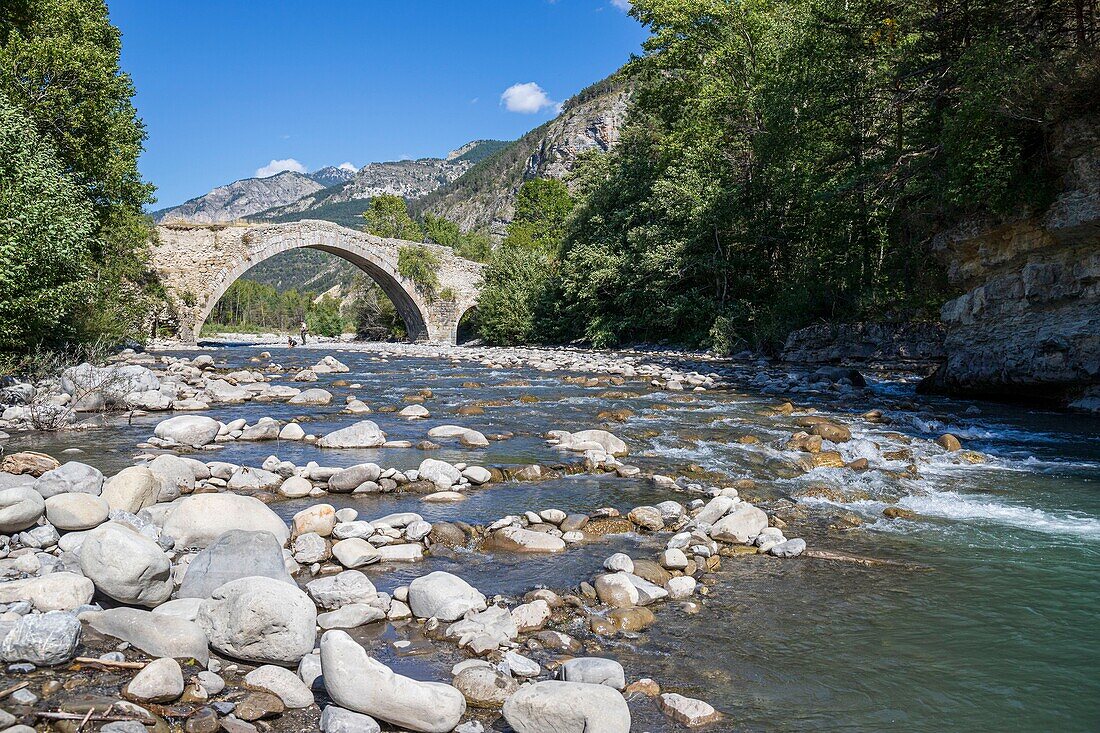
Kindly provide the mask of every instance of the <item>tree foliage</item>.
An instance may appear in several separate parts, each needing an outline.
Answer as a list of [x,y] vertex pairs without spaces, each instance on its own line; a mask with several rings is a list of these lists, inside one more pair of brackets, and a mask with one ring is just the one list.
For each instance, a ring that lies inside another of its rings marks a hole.
[[364,230],[379,237],[402,239],[413,241],[422,241],[423,233],[418,224],[413,220],[409,214],[407,205],[404,199],[398,196],[387,194],[382,194],[371,199],[369,206],[363,215],[365,221]]
[[458,256],[468,259],[481,262],[488,261],[492,248],[492,243],[488,234],[482,231],[463,232],[457,223],[444,217],[425,212],[422,221],[426,241],[452,248]]
[[524,183],[517,196],[516,214],[501,245],[493,252],[483,273],[482,288],[477,311],[477,330],[480,337],[491,344],[510,345],[552,339],[559,329],[553,304],[558,296],[556,271],[557,257],[573,202],[566,186],[559,181],[534,179]]
[[439,286],[438,270],[441,262],[437,255],[427,247],[420,245],[407,245],[400,248],[398,254],[398,271],[402,276],[411,280],[420,291],[429,297],[433,297]]
[[[87,250],[85,308],[70,321],[68,332],[55,334],[66,341],[110,339],[139,335],[145,313],[161,293],[147,265],[147,249],[151,228],[141,207],[152,201],[152,186],[142,181],[136,165],[146,133],[131,102],[134,91],[130,78],[119,69],[120,32],[110,24],[104,0],[10,0],[0,5],[0,92],[29,118],[41,139],[50,146],[80,201],[92,214],[93,230],[84,234]],[[50,261],[41,261],[27,266],[50,267]]]
[[789,330],[819,319],[913,317],[932,313],[948,294],[941,268],[930,256],[930,238],[952,222],[975,214],[999,216],[1042,208],[1050,196],[1049,137],[1054,121],[1097,108],[1096,10],[1079,2],[1032,3],[848,0],[634,0],[631,13],[651,31],[642,55],[629,68],[636,94],[619,144],[610,154],[586,159],[577,172],[578,207],[569,223],[558,271],[558,324],[567,335],[598,343],[663,339],[728,348],[778,345]]
[[63,171],[50,143],[39,135],[32,121],[0,92],[0,351],[13,353],[60,345],[76,336],[75,318],[84,308],[92,289],[87,280],[95,221],[87,201],[72,177]]

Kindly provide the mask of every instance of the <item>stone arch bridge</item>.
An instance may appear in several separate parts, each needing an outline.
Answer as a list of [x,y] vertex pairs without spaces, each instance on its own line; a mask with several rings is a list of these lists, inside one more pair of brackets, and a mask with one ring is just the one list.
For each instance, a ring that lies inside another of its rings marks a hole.
[[[310,248],[332,253],[356,265],[378,284],[404,320],[410,340],[455,344],[459,320],[477,301],[482,265],[456,256],[449,247],[382,238],[325,221],[305,220],[278,224],[203,224],[173,223],[157,226],[158,240],[152,248],[153,264],[178,314],[178,337],[185,341],[194,341],[217,303],[228,287],[251,267],[279,253],[298,248]],[[398,255],[404,246],[422,246],[434,252],[440,261],[438,294],[427,294],[398,272]]]

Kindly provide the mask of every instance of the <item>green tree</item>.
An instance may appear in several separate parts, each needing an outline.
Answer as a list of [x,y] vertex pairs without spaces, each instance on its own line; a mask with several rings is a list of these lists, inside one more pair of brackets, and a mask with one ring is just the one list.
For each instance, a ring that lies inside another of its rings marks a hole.
[[403,239],[411,241],[422,241],[423,233],[418,225],[409,214],[407,204],[403,198],[394,195],[382,194],[371,199],[368,209],[362,214],[366,222],[364,228],[367,232],[381,237]]
[[522,185],[517,193],[514,218],[509,224],[507,238],[518,246],[541,249],[555,256],[564,236],[566,222],[575,204],[565,184],[557,179],[531,179]]
[[463,232],[458,224],[444,217],[438,217],[426,212],[423,216],[423,223],[426,241],[450,247],[461,257],[481,262],[487,261],[491,253],[492,243],[488,234],[481,231]]
[[86,242],[89,249],[86,306],[78,315],[67,338],[88,340],[140,335],[144,313],[163,295],[147,265],[147,249],[151,230],[142,206],[152,201],[153,186],[142,181],[137,166],[146,132],[132,105],[133,84],[119,68],[120,31],[111,25],[104,0],[10,0],[0,5],[0,91],[32,120],[42,139],[49,141],[63,169],[92,208],[96,228]]
[[341,305],[340,300],[330,295],[324,295],[311,307],[307,316],[307,324],[313,334],[321,336],[337,337],[343,334],[345,324],[341,312]]
[[430,297],[434,296],[439,286],[438,272],[441,262],[437,255],[424,245],[407,245],[400,248],[398,254],[398,270],[400,274],[413,282],[417,288]]
[[0,93],[0,351],[10,354],[63,345],[75,336],[74,316],[81,311],[92,289],[87,280],[95,220],[90,204],[57,159],[49,141],[39,135],[31,119],[13,106],[4,93]]

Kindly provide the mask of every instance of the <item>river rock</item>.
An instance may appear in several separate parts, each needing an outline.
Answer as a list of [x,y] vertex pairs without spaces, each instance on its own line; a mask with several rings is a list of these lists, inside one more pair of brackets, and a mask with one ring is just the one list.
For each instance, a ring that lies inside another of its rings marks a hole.
[[33,527],[45,511],[45,502],[41,494],[29,485],[24,485],[11,488],[0,490],[0,534],[11,534]]
[[355,628],[387,618],[387,612],[377,605],[370,605],[362,603],[352,603],[330,612],[320,614],[317,618],[317,623],[323,630]]
[[338,471],[328,478],[328,489],[332,492],[351,492],[364,483],[377,481],[381,474],[381,469],[376,463],[362,463]]
[[335,543],[332,547],[332,556],[346,568],[355,568],[378,562],[382,559],[381,550],[360,537],[352,537]]
[[101,496],[109,505],[112,510],[119,510],[134,514],[156,502],[161,491],[161,480],[146,466],[132,466],[124,469],[114,476],[105,484]]
[[306,588],[308,594],[318,606],[327,610],[335,610],[351,604],[369,604],[375,601],[378,596],[376,588],[367,576],[357,570],[346,570],[335,575],[318,578],[307,583]]
[[[59,467],[59,462],[47,454],[33,451],[22,451],[5,456],[0,466],[0,470],[5,474],[26,475],[36,478]],[[33,484],[33,480],[27,483]]]
[[598,430],[586,430],[568,434],[570,439],[562,446],[575,451],[584,451],[597,447],[607,454],[615,456],[625,456],[629,452],[626,443],[608,431]]
[[278,697],[287,708],[306,708],[314,702],[313,694],[307,685],[293,672],[285,668],[272,665],[264,665],[246,674],[244,679],[246,687],[253,690],[266,691]]
[[575,657],[562,663],[558,670],[559,679],[566,681],[605,685],[621,691],[626,685],[624,669],[620,663],[612,659],[596,657]]
[[373,658],[345,632],[334,630],[325,633],[321,641],[321,663],[327,691],[333,701],[342,707],[369,715],[397,726],[424,733],[450,733],[459,722],[466,708],[466,701],[461,692],[449,685],[431,682],[422,682],[397,674]]
[[768,549],[768,553],[774,556],[784,558],[792,558],[800,555],[806,550],[806,541],[800,538],[794,538],[774,545]]
[[718,720],[721,716],[712,706],[701,700],[690,698],[674,693],[663,693],[657,699],[657,705],[667,716],[679,723],[690,728],[703,726]]
[[374,719],[367,715],[339,707],[335,705],[327,705],[321,714],[320,727],[322,733],[380,733],[380,726]]
[[317,504],[295,514],[292,520],[292,531],[294,535],[300,535],[314,533],[323,537],[330,536],[336,524],[336,510],[331,504]]
[[421,478],[433,482],[440,490],[446,490],[461,481],[462,475],[460,471],[447,462],[434,459],[424,459],[420,465],[418,471]]
[[47,499],[53,496],[66,493],[83,493],[97,496],[101,493],[104,481],[104,476],[99,470],[86,464],[74,461],[70,461],[51,471],[46,472],[35,481],[34,486],[35,490]]
[[291,422],[282,427],[279,433],[278,438],[281,440],[287,440],[296,441],[304,439],[306,434],[303,428],[297,422]]
[[125,641],[147,654],[157,657],[172,657],[178,659],[192,658],[205,666],[209,659],[208,640],[202,629],[195,623],[181,618],[130,608],[116,608],[103,611],[91,611],[80,614],[80,620],[97,633]]
[[60,531],[77,531],[88,530],[98,526],[107,520],[110,509],[109,505],[101,497],[89,494],[71,493],[52,496],[46,500],[46,516],[48,521]]
[[274,535],[280,546],[285,545],[290,533],[284,521],[268,507],[256,498],[222,493],[214,494],[196,494],[182,499],[165,519],[163,532],[176,540],[176,547],[207,547],[223,534],[231,530],[266,531]]
[[302,498],[310,495],[313,490],[313,486],[309,480],[299,476],[291,476],[283,481],[279,488],[279,493],[288,498]]
[[637,605],[639,601],[639,590],[631,580],[631,575],[624,572],[617,572],[602,575],[597,577],[594,584],[598,596],[601,602],[613,608],[624,608]]
[[200,606],[197,622],[206,634],[212,647],[224,654],[247,661],[285,665],[294,665],[313,649],[316,635],[316,609],[310,598],[295,585],[264,577],[247,577],[228,582],[217,589]]
[[550,618],[552,613],[549,603],[543,599],[539,598],[528,603],[524,603],[512,609],[511,615],[518,632],[522,633],[540,630]]
[[414,579],[408,586],[408,602],[413,614],[419,618],[437,618],[443,621],[455,621],[471,610],[480,611],[486,608],[486,597],[460,577],[440,570]]
[[289,399],[287,404],[296,405],[327,405],[331,403],[333,396],[329,391],[318,388],[312,388],[303,390]]
[[231,581],[247,577],[266,577],[295,586],[294,581],[287,570],[281,547],[277,538],[268,531],[229,530],[221,535],[191,559],[177,594],[179,598],[207,598],[218,588]]
[[373,448],[382,446],[386,441],[385,435],[374,421],[364,420],[347,427],[331,432],[318,440],[317,445],[323,448]]
[[712,538],[719,541],[735,543],[747,543],[756,538],[764,528],[768,527],[768,519],[766,513],[753,505],[746,502],[742,502],[734,506],[731,511],[713,524],[709,532]]
[[192,447],[200,447],[211,443],[218,434],[221,426],[218,421],[206,416],[196,415],[183,415],[170,418],[159,423],[154,430],[154,435],[161,439]]
[[697,582],[692,576],[684,576],[672,577],[665,586],[671,599],[676,600],[687,598],[694,594]]
[[621,694],[608,686],[566,681],[543,681],[522,687],[505,702],[503,712],[508,724],[518,733],[629,733],[631,721],[629,709]]
[[476,666],[464,669],[455,676],[452,683],[462,694],[470,706],[478,708],[501,708],[508,697],[518,689],[518,684],[514,678],[492,667],[486,666]]
[[94,586],[91,580],[75,573],[65,572],[54,572],[47,575],[0,583],[0,603],[8,604],[23,601],[29,601],[37,611],[46,612],[58,610],[69,611],[90,603],[94,593]]
[[162,502],[168,502],[173,501],[185,493],[191,493],[195,487],[195,473],[190,462],[180,457],[173,455],[166,454],[158,456],[148,464],[148,468],[157,476],[160,481],[161,485],[157,501]]
[[165,703],[177,699],[183,694],[184,682],[181,668],[178,662],[169,656],[149,662],[123,689],[124,696],[138,703]]
[[66,663],[75,656],[81,640],[81,624],[74,615],[61,611],[51,611],[41,614],[27,614],[18,619],[2,638],[0,642],[0,659],[7,663],[26,662],[37,665],[48,666]]
[[158,544],[119,522],[109,522],[88,533],[80,548],[80,569],[93,582],[98,591],[122,603],[152,607],[166,601],[172,594],[171,563]]
[[564,541],[560,538],[547,533],[533,531],[525,528],[514,526],[509,526],[492,533],[486,541],[485,549],[529,553],[536,552],[555,553],[564,551],[566,546]]

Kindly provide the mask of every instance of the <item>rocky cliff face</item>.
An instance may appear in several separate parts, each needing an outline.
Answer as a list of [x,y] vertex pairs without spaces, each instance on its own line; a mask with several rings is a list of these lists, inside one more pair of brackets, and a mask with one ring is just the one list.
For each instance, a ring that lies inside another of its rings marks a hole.
[[455,181],[413,204],[416,209],[455,220],[464,230],[486,228],[500,237],[513,215],[515,195],[524,181],[537,177],[564,178],[572,169],[579,155],[590,150],[607,151],[618,142],[620,129],[625,119],[630,91],[622,85],[605,82],[606,90],[568,102],[560,115],[487,158]]
[[1063,192],[1044,213],[1008,222],[972,221],[938,237],[935,246],[947,263],[951,280],[967,291],[944,305],[940,315],[946,327],[946,363],[922,385],[925,390],[1044,400],[1090,409],[1100,408],[1100,117],[1064,123],[1054,136],[1054,155],[1064,173]]
[[155,211],[152,218],[158,223],[181,221],[200,223],[229,222],[248,217],[259,212],[297,200],[309,194],[324,189],[323,185],[304,174],[289,171],[265,178],[252,178],[240,180],[214,189],[205,195],[192,199],[178,206]]
[[436,158],[375,163],[364,166],[343,184],[311,192],[283,205],[272,207],[259,214],[258,219],[285,220],[288,215],[309,213],[327,206],[354,201],[367,201],[371,198],[383,194],[391,194],[407,199],[415,199],[425,195],[456,179],[471,167],[471,163],[465,160],[450,161]]
[[941,362],[945,358],[944,345],[945,332],[942,324],[918,322],[886,323],[859,323],[819,324],[792,332],[787,338],[782,355],[783,361],[803,363],[867,363],[928,368]]

